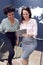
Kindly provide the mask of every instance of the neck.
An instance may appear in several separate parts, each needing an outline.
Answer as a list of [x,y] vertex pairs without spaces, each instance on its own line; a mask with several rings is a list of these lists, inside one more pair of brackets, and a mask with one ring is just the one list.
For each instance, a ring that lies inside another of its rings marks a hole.
[[9,19],[11,24],[14,24],[14,18],[10,19]]
[[26,19],[25,22],[27,22],[31,19]]

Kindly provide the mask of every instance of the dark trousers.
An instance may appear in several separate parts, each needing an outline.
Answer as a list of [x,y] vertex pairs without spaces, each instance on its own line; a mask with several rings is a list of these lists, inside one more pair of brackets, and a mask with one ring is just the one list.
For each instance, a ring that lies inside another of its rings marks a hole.
[[9,51],[8,62],[10,65],[12,63],[12,59],[15,53],[14,50],[14,48],[16,44],[16,38],[17,40],[15,32],[7,32],[6,34],[2,34],[3,36],[3,41],[5,42],[6,46]]

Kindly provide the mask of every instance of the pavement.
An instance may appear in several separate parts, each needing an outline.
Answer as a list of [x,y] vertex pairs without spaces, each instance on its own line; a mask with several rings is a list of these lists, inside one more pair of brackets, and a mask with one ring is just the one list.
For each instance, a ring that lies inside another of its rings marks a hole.
[[[31,54],[29,58],[29,62],[28,65],[43,65],[43,52],[35,50],[34,50],[32,54]],[[15,51],[15,55],[12,61],[13,65],[23,65],[20,61],[20,57],[22,53],[22,48],[17,46],[16,46],[14,50]],[[8,57],[9,52],[7,50],[5,53],[1,53],[0,51],[0,65],[7,65],[7,60],[6,60]],[[4,59],[4,61],[1,61],[1,59]]]

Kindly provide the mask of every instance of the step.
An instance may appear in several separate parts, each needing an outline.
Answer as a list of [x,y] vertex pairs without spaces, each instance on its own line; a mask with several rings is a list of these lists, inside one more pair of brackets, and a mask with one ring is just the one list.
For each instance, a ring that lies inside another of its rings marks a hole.
[[[41,65],[39,64],[43,65],[43,56],[43,52],[37,51],[38,50],[34,50],[34,52],[30,55],[29,59],[29,63],[27,64],[32,65]],[[15,56],[13,57],[20,57],[22,54],[22,48],[20,47],[15,47]],[[8,53],[9,55],[8,50],[7,52],[3,54],[2,59],[4,59],[8,58]],[[1,65],[5,64],[4,65],[8,62],[4,63],[6,62],[0,62],[0,65],[3,64]],[[18,63],[15,63],[15,65],[20,64],[20,62],[16,62]],[[17,59],[12,60],[15,61],[17,61]],[[42,54],[42,59],[41,57]],[[41,59],[42,61],[40,61]],[[14,65],[14,62],[13,63]],[[41,63],[40,64],[40,62],[41,62]],[[22,65],[22,64],[21,63],[21,65]]]
[[40,51],[36,51],[36,50],[30,55],[29,60],[29,65],[40,65],[41,53]]
[[0,61],[0,65],[8,65],[5,63]]

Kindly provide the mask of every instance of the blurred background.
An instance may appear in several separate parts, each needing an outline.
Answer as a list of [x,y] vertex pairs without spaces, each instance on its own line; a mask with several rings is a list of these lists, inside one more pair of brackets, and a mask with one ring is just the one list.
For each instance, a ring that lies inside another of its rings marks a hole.
[[[37,39],[38,44],[36,50],[43,52],[43,0],[0,0],[0,24],[2,20],[2,19],[6,17],[3,13],[3,7],[10,4],[14,5],[14,6],[16,9],[15,13],[15,17],[18,18],[19,22],[21,17],[20,18],[20,14],[21,10],[23,6],[27,6],[30,7],[32,14],[32,18],[35,18],[37,20],[38,26],[38,34],[37,38],[41,38],[38,40]],[[0,53],[1,52],[0,54],[5,52],[6,52],[7,48],[6,50],[6,45],[3,45],[2,49],[0,49]],[[2,45],[2,41],[3,35],[2,36],[0,32],[0,47]]]

